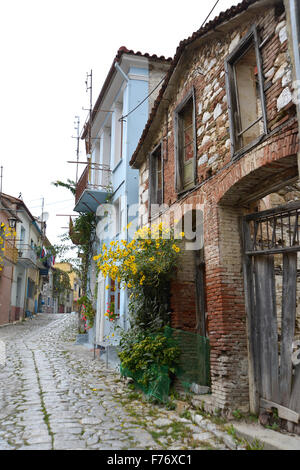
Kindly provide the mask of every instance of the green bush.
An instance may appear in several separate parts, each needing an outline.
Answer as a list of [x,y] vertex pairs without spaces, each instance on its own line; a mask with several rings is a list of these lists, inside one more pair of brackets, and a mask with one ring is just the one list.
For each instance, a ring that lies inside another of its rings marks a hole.
[[163,368],[167,368],[169,375],[175,374],[175,368],[179,361],[180,349],[172,338],[167,338],[162,332],[155,335],[139,334],[139,341],[135,342],[132,342],[133,331],[130,332],[131,337],[122,338],[121,345],[121,349],[119,352],[122,368],[130,371],[130,373],[138,377],[137,382],[142,386],[147,387],[151,381],[155,380],[156,371]]

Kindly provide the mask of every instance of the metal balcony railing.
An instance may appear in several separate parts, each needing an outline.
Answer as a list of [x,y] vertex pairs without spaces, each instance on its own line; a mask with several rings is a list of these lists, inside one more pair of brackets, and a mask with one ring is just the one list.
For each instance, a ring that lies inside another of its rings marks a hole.
[[111,171],[108,165],[92,163],[89,163],[85,168],[82,174],[77,183],[76,187],[75,200],[76,205],[81,196],[83,192],[87,189],[103,191],[108,191],[110,180],[110,175]]
[[36,265],[37,263],[37,255],[33,248],[30,245],[26,244],[20,244],[19,247],[18,251],[19,259],[18,258],[19,263],[25,265],[25,266]]

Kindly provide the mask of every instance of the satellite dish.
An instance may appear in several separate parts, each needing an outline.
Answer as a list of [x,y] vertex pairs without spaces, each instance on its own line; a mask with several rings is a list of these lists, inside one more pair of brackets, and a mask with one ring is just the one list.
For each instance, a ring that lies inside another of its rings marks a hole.
[[40,217],[40,219],[42,222],[46,222],[49,218],[49,213],[47,212],[43,212]]

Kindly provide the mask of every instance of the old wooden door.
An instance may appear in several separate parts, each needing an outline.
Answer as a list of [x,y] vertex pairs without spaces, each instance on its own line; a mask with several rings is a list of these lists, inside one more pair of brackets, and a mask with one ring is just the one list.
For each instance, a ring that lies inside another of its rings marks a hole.
[[253,378],[252,389],[252,399],[257,411],[277,409],[279,417],[290,431],[300,432],[300,295],[300,273],[298,260],[300,247],[299,238],[299,228],[300,202],[293,202],[286,206],[245,216],[243,220],[244,268],[245,290],[250,352],[250,366]]

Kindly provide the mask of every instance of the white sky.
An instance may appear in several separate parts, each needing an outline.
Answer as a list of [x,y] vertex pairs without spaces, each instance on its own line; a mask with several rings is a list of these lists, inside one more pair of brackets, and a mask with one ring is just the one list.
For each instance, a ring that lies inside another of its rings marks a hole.
[[[54,187],[51,182],[55,180],[75,179],[76,165],[66,161],[76,159],[76,140],[70,137],[75,134],[74,117],[79,114],[82,125],[87,113],[81,109],[88,106],[88,96],[85,90],[86,73],[93,69],[93,97],[95,102],[118,48],[124,45],[129,49],[158,55],[173,56],[179,43],[198,29],[216,0],[154,0],[146,2],[139,0],[120,1],[80,0],[11,0],[1,2],[0,32],[1,54],[0,95],[0,163],[3,167],[3,192],[17,197],[21,191],[25,203],[35,216],[41,215],[41,198],[45,197],[45,210],[50,214],[46,233],[53,244],[58,242],[57,235],[66,232],[68,217],[56,217],[56,214],[73,214],[74,200],[70,191]],[[210,19],[238,2],[233,0],[220,0]],[[81,144],[81,160],[85,159],[84,148]],[[84,167],[80,165],[80,174]]]

